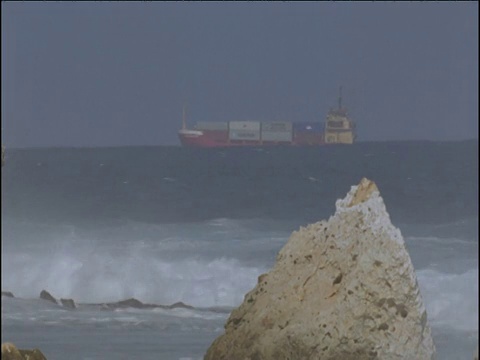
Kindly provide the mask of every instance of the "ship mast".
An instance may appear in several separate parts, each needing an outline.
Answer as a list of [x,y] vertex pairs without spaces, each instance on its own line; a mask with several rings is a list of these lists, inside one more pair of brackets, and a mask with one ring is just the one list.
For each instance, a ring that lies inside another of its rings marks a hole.
[[183,105],[182,121],[182,129],[185,130],[186,130],[186,116],[185,105]]
[[342,86],[340,86],[339,91],[338,109],[341,110],[342,106]]

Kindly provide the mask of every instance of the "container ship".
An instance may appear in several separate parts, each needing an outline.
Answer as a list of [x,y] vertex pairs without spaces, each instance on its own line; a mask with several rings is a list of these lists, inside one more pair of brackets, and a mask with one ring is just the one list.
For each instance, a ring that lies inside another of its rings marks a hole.
[[182,146],[207,148],[226,147],[292,146],[322,146],[332,144],[353,144],[356,138],[355,123],[349,118],[346,108],[342,107],[342,97],[340,88],[340,95],[338,101],[338,108],[329,111],[324,122],[317,121],[309,122],[296,122],[274,121],[270,122],[248,121],[208,122],[197,122],[193,129],[188,129],[186,125],[184,108],[182,129],[178,133]]

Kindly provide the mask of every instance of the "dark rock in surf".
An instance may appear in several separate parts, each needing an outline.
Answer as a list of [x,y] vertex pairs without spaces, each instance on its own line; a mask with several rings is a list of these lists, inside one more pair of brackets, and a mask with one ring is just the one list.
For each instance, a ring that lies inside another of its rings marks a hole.
[[190,309],[194,309],[194,307],[186,304],[182,302],[178,302],[171,305],[163,305],[142,303],[142,302],[134,298],[128,299],[112,303],[100,304],[102,310],[112,310],[125,308],[148,309],[160,308],[161,309],[172,309],[179,308]]
[[42,290],[40,294],[40,299],[46,300],[51,302],[55,304],[58,304],[57,300],[47,291],[46,290]]
[[177,302],[169,306],[168,307],[168,308],[173,309],[177,308],[194,309],[194,307],[186,304],[182,302]]
[[73,299],[65,299],[61,298],[60,301],[63,307],[71,309],[76,309],[76,305]]
[[108,303],[106,304],[108,308],[112,309],[123,308],[136,308],[141,309],[145,307],[145,304],[144,304],[140,301],[134,298],[124,300],[113,303]]
[[2,291],[1,294],[2,298],[3,296],[7,297],[14,298],[14,296],[12,292],[6,291]]

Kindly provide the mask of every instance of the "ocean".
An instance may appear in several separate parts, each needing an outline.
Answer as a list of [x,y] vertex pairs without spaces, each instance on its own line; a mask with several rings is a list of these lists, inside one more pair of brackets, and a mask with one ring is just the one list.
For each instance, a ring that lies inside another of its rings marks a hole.
[[[242,302],[244,294],[254,287],[258,276],[271,268],[277,254],[295,229],[334,215],[336,199],[341,198],[365,176],[377,183],[393,223],[402,233],[414,265],[440,360],[472,359],[478,340],[478,141],[452,142],[382,142],[314,148],[191,149],[178,147],[70,148],[44,149],[6,149],[6,165],[2,169],[2,291],[11,291],[16,298],[2,297],[2,342],[12,342],[20,348],[39,348],[49,360],[131,359],[200,360],[213,340],[220,335],[231,310]],[[106,310],[88,304],[120,301],[133,297],[145,303],[169,305],[180,301],[195,308]],[[38,298],[43,288],[57,298],[73,298],[79,307],[73,311]]]

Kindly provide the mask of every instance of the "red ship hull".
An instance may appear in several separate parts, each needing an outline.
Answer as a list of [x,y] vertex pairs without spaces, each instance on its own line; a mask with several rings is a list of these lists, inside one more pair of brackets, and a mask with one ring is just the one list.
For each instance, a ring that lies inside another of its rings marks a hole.
[[188,147],[212,148],[229,147],[247,147],[270,146],[321,146],[325,145],[323,133],[302,133],[296,134],[291,142],[280,142],[256,140],[229,140],[228,136],[228,132],[223,131],[205,130],[180,130],[179,137],[182,145]]

